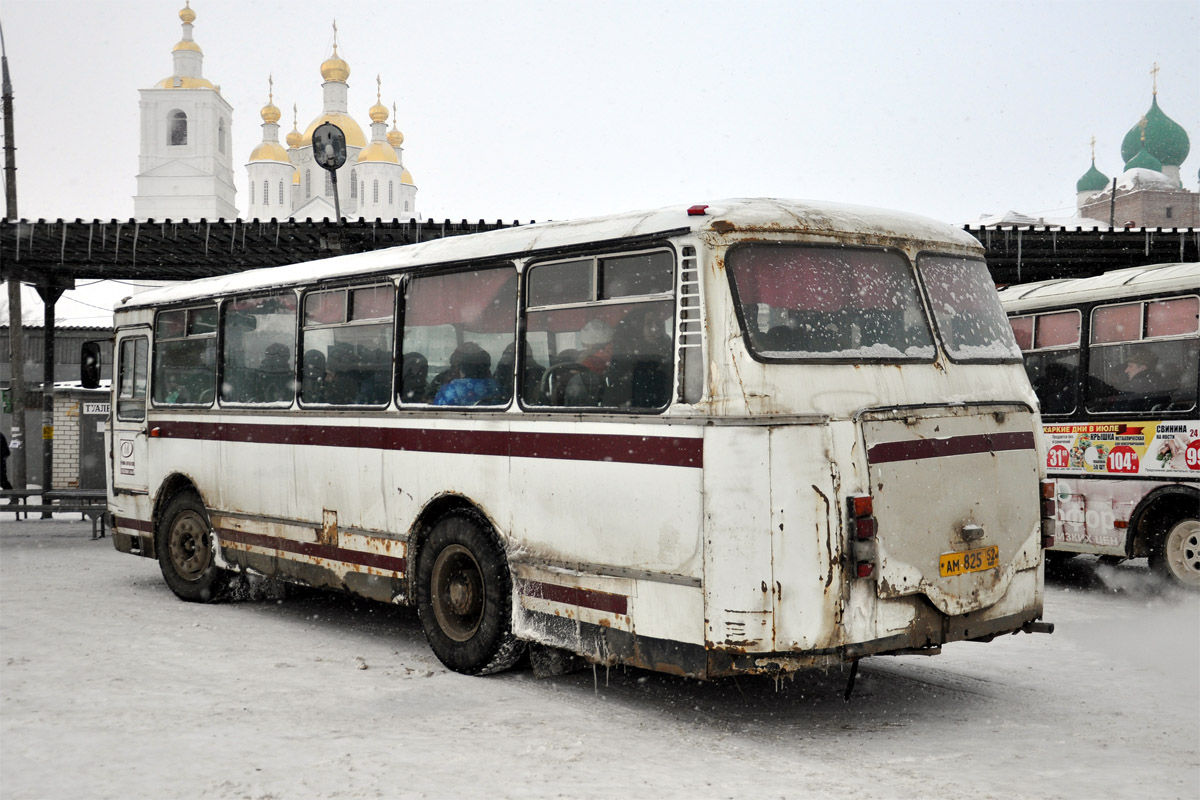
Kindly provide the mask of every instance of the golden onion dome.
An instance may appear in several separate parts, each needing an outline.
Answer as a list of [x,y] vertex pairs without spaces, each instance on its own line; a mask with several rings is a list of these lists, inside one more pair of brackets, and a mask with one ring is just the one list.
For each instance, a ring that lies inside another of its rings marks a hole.
[[350,74],[350,68],[346,61],[338,57],[336,45],[335,44],[333,56],[322,63],[320,70],[322,76],[325,81],[335,81],[346,82]]
[[400,180],[401,184],[406,185],[415,185],[411,174],[406,168],[402,172]]
[[206,79],[201,77],[179,76],[170,76],[157,83],[154,88],[170,89],[177,88],[191,89],[202,88],[214,89],[216,88],[211,82]]
[[261,142],[252,152],[249,161],[254,162],[270,161],[290,164],[290,160],[285,149],[277,142]]
[[195,12],[190,7],[190,0],[185,0],[185,7],[179,11],[178,15],[182,22],[186,24],[190,24],[195,20],[196,16]]
[[381,76],[377,75],[377,103],[371,107],[369,111],[369,116],[373,123],[386,121],[388,117],[388,111],[381,101]]
[[394,150],[383,141],[373,141],[358,154],[358,163],[373,162],[378,162],[398,164],[399,162]]
[[202,52],[201,48],[195,41],[185,40],[181,40],[173,47],[172,52],[183,51],[187,51]]
[[277,123],[281,117],[281,112],[273,103],[273,75],[269,75],[269,94],[268,103],[259,111],[264,123],[272,124]]
[[397,148],[403,144],[404,140],[404,134],[395,128],[387,133],[387,141],[392,147]]
[[339,127],[343,132],[346,138],[347,146],[360,147],[366,146],[366,140],[361,128],[353,118],[346,114],[338,112],[328,112],[319,116],[309,125],[304,134],[300,146],[310,146],[312,142],[312,136],[315,129],[322,123],[329,122]]
[[294,115],[293,124],[293,130],[286,136],[285,140],[290,148],[296,148],[300,147],[303,140],[303,137],[298,130],[297,115],[297,105],[293,103],[293,111]]

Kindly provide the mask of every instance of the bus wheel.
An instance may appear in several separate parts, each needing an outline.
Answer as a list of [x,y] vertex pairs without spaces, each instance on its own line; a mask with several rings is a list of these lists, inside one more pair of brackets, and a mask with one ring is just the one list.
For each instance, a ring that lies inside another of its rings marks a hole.
[[227,582],[227,575],[215,564],[209,523],[205,509],[198,496],[191,492],[180,492],[169,501],[156,530],[156,549],[163,577],[170,588],[181,599],[192,602],[209,602],[217,598]]
[[1200,519],[1184,519],[1175,523],[1167,532],[1151,556],[1151,564],[1159,573],[1181,585],[1193,589],[1200,589]]
[[503,552],[477,516],[465,511],[452,511],[437,521],[420,552],[417,569],[417,601],[419,617],[432,650],[448,668],[464,674],[485,675],[509,669],[524,651],[524,643],[515,638],[511,629],[512,583]]

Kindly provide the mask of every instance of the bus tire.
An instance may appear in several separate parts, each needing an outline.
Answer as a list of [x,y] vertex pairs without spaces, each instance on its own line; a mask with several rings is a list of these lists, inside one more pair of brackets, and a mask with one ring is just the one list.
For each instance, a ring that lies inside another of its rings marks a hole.
[[1178,585],[1195,590],[1200,590],[1200,519],[1185,518],[1176,521],[1167,531],[1150,554],[1150,564],[1159,574]]
[[484,675],[506,670],[515,664],[524,651],[524,643],[513,635],[511,627],[512,581],[503,551],[485,523],[475,514],[465,510],[454,510],[438,519],[420,551],[417,568],[417,600],[418,614],[431,648],[440,661],[451,670],[470,675]]
[[206,510],[199,497],[193,491],[181,491],[171,498],[159,520],[155,536],[156,553],[165,582],[178,597],[188,602],[211,602],[220,596],[228,583],[228,575],[215,564],[211,529]]

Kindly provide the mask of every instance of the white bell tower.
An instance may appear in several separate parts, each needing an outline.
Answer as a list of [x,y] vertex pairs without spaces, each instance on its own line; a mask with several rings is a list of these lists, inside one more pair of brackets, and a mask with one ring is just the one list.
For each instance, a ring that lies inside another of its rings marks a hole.
[[232,107],[220,94],[220,89],[202,76],[203,53],[191,36],[196,15],[188,1],[179,13],[182,24],[182,38],[173,49],[173,74],[150,88],[140,90],[141,126],[137,193],[134,197],[134,214],[137,219],[233,219],[237,217],[233,172],[231,127]]

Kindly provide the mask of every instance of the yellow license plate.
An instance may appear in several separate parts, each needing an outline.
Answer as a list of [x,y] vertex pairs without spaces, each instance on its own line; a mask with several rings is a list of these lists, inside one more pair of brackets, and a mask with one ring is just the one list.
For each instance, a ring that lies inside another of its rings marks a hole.
[[999,555],[997,545],[964,551],[941,554],[940,559],[939,569],[941,577],[949,577],[996,568],[999,562]]

